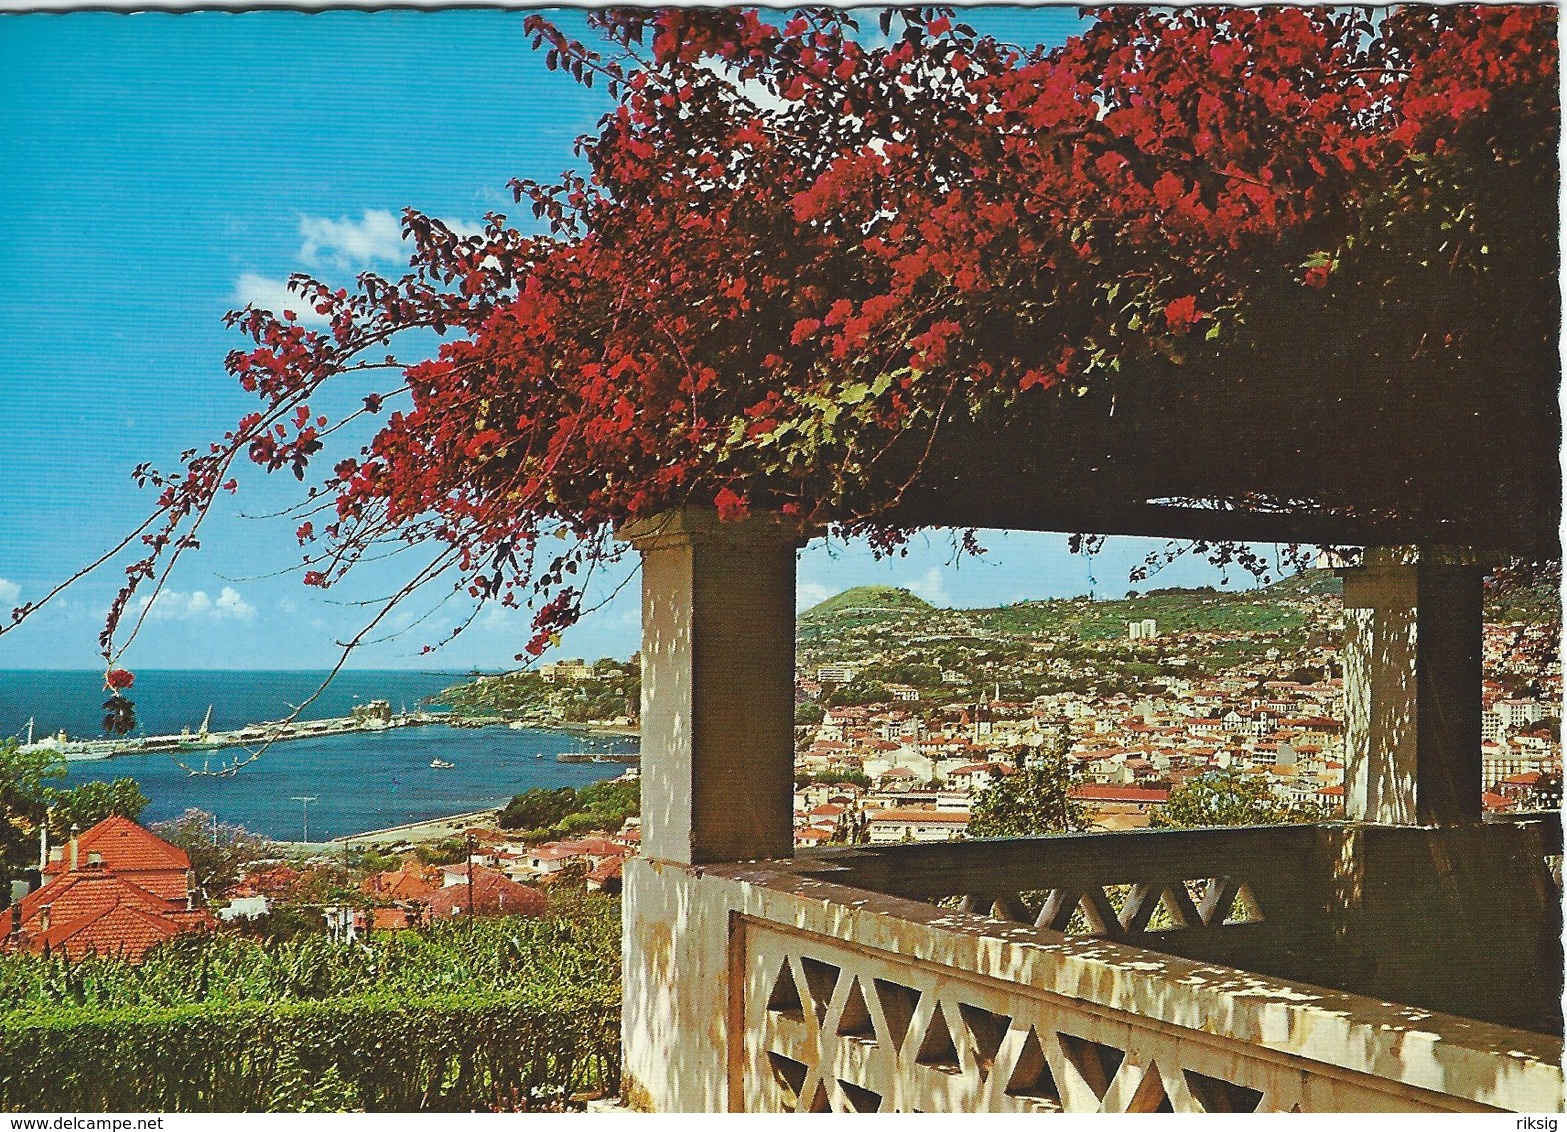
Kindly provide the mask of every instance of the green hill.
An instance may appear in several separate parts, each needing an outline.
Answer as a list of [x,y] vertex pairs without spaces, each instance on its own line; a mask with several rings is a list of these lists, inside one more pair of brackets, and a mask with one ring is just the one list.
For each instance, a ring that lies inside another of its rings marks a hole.
[[906,589],[875,585],[865,585],[846,590],[817,604],[800,615],[800,621],[819,620],[836,614],[869,612],[892,613],[927,612],[935,608]]
[[1313,595],[1338,595],[1342,593],[1343,581],[1330,569],[1308,569],[1283,578],[1263,588],[1261,592],[1271,596],[1298,597]]

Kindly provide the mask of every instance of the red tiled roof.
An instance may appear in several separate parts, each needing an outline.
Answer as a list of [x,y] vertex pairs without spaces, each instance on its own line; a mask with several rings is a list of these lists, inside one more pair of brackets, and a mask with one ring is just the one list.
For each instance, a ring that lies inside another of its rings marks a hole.
[[618,858],[611,858],[605,860],[587,875],[587,880],[601,883],[606,880],[622,876],[622,860]]
[[[476,914],[515,914],[540,915],[545,911],[546,901],[544,894],[537,889],[517,883],[496,872],[476,868],[473,887],[473,906]],[[442,889],[429,900],[430,915],[443,917],[466,913],[469,908],[469,884],[463,883]]]
[[427,900],[441,885],[435,870],[427,869],[410,860],[398,870],[380,873],[365,879],[361,884],[361,890],[367,894],[391,900]]
[[1136,802],[1159,804],[1167,802],[1169,798],[1169,790],[1160,788],[1091,784],[1079,784],[1068,791],[1071,798],[1082,801],[1123,802]]
[[[210,928],[214,921],[205,910],[188,911],[184,891],[176,901],[136,882],[156,873],[139,873],[128,879],[102,864],[60,874],[0,916],[0,942],[10,936],[15,919],[21,919],[23,947],[35,951],[62,951],[73,959],[87,954],[120,955],[138,961],[152,945],[181,932]],[[48,907],[48,928],[44,924],[44,909]]]
[[[148,871],[176,871],[181,873],[190,868],[190,860],[186,853],[130,820],[120,816],[111,816],[76,837],[78,866],[87,864],[90,854],[98,852],[104,865],[121,874]],[[70,850],[68,845],[61,859],[50,863],[44,871],[48,876],[67,872],[70,864]]]
[[867,820],[871,822],[931,822],[947,824],[967,824],[970,818],[967,812],[944,811],[917,809],[889,809],[870,813]]
[[300,879],[300,873],[285,863],[280,863],[265,870],[251,874],[246,879],[260,892],[267,895],[282,895],[288,893]]

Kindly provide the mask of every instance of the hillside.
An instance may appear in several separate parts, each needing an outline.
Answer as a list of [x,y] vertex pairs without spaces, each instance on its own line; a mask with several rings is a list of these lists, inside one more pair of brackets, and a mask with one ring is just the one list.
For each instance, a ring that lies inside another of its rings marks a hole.
[[818,621],[841,613],[904,613],[933,611],[935,607],[912,593],[907,589],[876,585],[865,585],[846,590],[815,605],[800,615],[799,621]]

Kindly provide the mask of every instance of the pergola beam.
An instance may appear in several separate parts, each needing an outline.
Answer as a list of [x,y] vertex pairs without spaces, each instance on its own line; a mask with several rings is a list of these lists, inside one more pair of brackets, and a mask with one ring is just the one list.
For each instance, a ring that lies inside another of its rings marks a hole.
[[1154,503],[1098,503],[1042,501],[1007,492],[995,492],[985,498],[965,498],[961,506],[932,497],[913,498],[877,518],[887,525],[912,528],[934,526],[1258,543],[1293,543],[1327,546],[1410,545],[1464,546],[1486,557],[1555,557],[1560,555],[1560,541],[1547,525],[1531,522],[1525,517],[1497,516],[1484,532],[1454,523],[1439,524],[1381,517],[1373,518],[1305,511],[1266,511]]

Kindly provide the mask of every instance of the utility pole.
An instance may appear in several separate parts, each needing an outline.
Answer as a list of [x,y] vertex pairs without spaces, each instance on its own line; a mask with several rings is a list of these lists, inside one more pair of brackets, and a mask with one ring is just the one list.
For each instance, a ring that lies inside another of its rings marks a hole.
[[464,837],[467,849],[467,881],[469,902],[468,907],[468,914],[469,926],[471,931],[475,912],[474,903],[474,889],[473,858],[477,843],[476,839],[471,833]]
[[303,819],[303,842],[309,843],[308,828],[308,806],[310,803],[318,800],[318,796],[295,796],[291,799],[302,803]]

